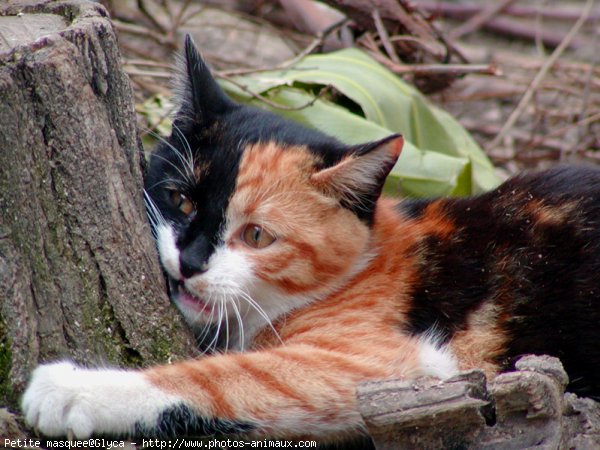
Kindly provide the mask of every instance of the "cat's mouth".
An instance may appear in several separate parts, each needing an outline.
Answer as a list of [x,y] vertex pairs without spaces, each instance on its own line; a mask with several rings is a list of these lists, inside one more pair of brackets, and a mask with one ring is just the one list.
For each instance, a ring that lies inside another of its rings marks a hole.
[[175,302],[175,303],[188,309],[192,309],[194,312],[208,314],[213,310],[210,305],[187,289],[182,281],[175,280],[169,277],[170,290],[172,298]]

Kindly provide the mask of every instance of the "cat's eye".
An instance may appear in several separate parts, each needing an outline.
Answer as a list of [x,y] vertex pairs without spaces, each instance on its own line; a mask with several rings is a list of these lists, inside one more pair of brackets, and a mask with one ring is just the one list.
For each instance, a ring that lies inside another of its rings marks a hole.
[[265,230],[262,226],[254,224],[249,224],[244,227],[242,234],[242,240],[250,247],[257,249],[261,249],[266,247],[272,244],[276,239],[272,234]]
[[193,204],[185,195],[180,192],[176,190],[172,190],[170,194],[172,203],[184,214],[188,216],[193,213],[195,208]]

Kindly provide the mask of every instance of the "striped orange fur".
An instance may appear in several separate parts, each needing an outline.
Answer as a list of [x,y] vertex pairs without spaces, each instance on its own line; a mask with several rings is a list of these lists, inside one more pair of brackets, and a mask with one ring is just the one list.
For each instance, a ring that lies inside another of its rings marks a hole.
[[[273,143],[250,146],[244,153],[236,188],[229,205],[228,221],[235,230],[237,223],[252,222],[266,223],[280,239],[278,246],[257,252],[242,246],[235,232],[226,244],[250,254],[256,264],[257,276],[281,290],[280,302],[297,292],[317,294],[307,304],[274,319],[274,330],[265,325],[256,333],[246,352],[218,355],[196,361],[149,369],[145,375],[157,386],[182,398],[193,399],[198,413],[261,425],[256,435],[293,437],[308,436],[330,439],[359,432],[364,428],[356,407],[355,390],[359,382],[390,378],[411,378],[439,372],[423,365],[419,358],[425,341],[402,330],[410,304],[408,287],[418,275],[415,271],[419,240],[429,234],[451,239],[453,224],[441,214],[441,205],[432,203],[420,220],[406,220],[397,211],[397,201],[383,200],[379,201],[372,228],[344,209],[311,180],[318,162],[306,149],[281,148]],[[355,274],[352,269],[362,258],[366,259]]]

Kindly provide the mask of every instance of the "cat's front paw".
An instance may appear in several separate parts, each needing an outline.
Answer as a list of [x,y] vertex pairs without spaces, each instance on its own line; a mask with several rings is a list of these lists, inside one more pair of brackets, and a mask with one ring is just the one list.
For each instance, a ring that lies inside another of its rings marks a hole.
[[67,435],[71,430],[76,437],[81,438],[89,437],[94,429],[94,421],[93,417],[95,407],[93,399],[85,389],[84,370],[69,362],[61,362],[40,366],[34,371],[29,385],[22,400],[22,407],[27,423],[48,436],[56,436]]
[[72,434],[75,438],[83,439],[95,434],[123,435],[132,433],[136,426],[143,426],[147,429],[152,429],[162,411],[180,400],[163,392],[150,384],[140,372],[108,369],[85,369],[68,362],[60,362],[40,366],[34,371],[29,385],[22,399],[22,409],[28,424],[48,436],[66,436]]

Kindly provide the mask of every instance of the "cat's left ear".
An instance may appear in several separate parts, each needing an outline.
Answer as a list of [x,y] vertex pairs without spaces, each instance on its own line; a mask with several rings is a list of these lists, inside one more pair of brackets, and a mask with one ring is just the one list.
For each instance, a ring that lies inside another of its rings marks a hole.
[[347,155],[336,165],[321,170],[311,175],[311,181],[323,191],[339,199],[342,204],[356,213],[360,218],[370,222],[375,208],[375,204],[381,193],[386,178],[400,155],[404,141],[402,135],[396,134],[377,141],[352,147]]
[[192,119],[198,124],[209,125],[220,115],[237,106],[224,92],[213,77],[209,68],[201,56],[189,34],[185,38],[183,56],[178,62],[179,73],[175,81],[179,109],[175,119],[181,120]]

